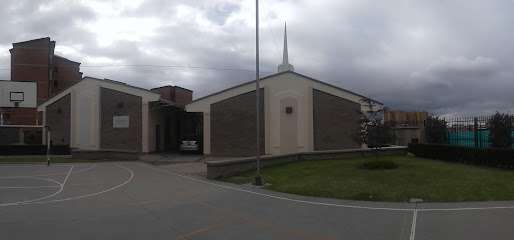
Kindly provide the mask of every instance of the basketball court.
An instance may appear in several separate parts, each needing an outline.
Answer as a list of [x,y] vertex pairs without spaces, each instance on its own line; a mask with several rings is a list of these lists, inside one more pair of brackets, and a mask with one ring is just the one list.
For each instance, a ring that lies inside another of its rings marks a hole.
[[194,175],[185,175],[168,170],[165,166],[156,166],[139,162],[119,162],[115,163],[55,164],[0,164],[0,227],[1,239],[511,239],[513,232],[511,220],[514,214],[511,202],[446,204],[375,203],[304,197],[273,192],[248,186],[240,186],[208,180]]

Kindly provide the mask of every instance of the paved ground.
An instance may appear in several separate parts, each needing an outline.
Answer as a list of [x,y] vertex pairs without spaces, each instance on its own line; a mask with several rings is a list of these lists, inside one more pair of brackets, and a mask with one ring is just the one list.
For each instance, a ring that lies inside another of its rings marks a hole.
[[158,166],[163,166],[162,169],[164,169],[180,173],[191,174],[202,176],[206,176],[207,168],[204,162],[206,161],[228,159],[232,158],[233,159],[238,157],[204,157],[203,155],[191,154],[187,153],[183,154],[175,153],[158,153],[156,154],[149,154],[140,156],[139,160]]
[[207,180],[198,175],[177,173],[167,165],[159,166],[138,162],[121,162],[117,163],[82,164],[53,164],[49,167],[43,164],[0,164],[0,239],[306,239],[512,239],[514,232],[511,221],[514,216],[513,202],[446,204],[375,203],[337,200],[295,196],[273,192],[248,186],[239,186]]

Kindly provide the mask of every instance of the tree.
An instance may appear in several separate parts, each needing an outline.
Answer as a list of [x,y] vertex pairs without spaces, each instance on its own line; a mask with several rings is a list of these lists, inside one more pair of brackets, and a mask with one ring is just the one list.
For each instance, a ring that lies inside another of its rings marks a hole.
[[366,111],[360,111],[360,119],[357,121],[360,126],[360,135],[356,138],[356,142],[360,144],[367,144],[369,147],[374,149],[375,155],[378,161],[378,152],[383,146],[387,146],[392,143],[393,138],[392,131],[390,123],[386,123],[382,122],[383,114],[387,109],[386,107],[378,107],[375,101],[368,98],[364,98],[360,100]]
[[446,143],[447,133],[447,124],[445,120],[444,119],[440,119],[439,116],[428,116],[426,120],[425,121],[425,139],[427,143],[431,143],[442,144]]
[[501,114],[497,111],[491,118],[489,121],[490,126],[489,127],[489,132],[488,141],[490,142],[490,146],[494,148],[509,148],[512,144],[512,140],[511,133],[513,128],[512,125],[512,116],[507,114]]

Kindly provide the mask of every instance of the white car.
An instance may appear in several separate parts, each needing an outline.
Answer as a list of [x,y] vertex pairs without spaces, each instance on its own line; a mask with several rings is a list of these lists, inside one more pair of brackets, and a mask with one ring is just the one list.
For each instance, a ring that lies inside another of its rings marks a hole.
[[199,151],[199,142],[198,140],[199,136],[197,135],[187,134],[183,136],[180,147],[180,151],[183,152],[194,152]]

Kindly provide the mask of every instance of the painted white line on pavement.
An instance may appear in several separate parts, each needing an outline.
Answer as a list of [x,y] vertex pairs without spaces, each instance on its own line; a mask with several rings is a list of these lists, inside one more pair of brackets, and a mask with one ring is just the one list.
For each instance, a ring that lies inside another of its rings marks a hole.
[[[38,201],[52,197],[60,193],[63,189],[63,185],[60,183],[56,181],[49,179],[44,179],[45,180],[52,181],[60,185],[57,187],[61,188],[56,192],[47,196],[41,198],[29,200],[17,202],[7,203],[0,204],[0,208],[2,206],[9,206],[13,205],[24,204],[29,203],[34,201]],[[44,178],[34,178],[37,179],[42,179]]]
[[59,186],[29,186],[25,187],[0,187],[0,189],[30,189],[47,188],[52,188],[61,187]]
[[111,188],[95,193],[79,196],[61,199],[52,200],[46,201],[39,201],[33,200],[30,202],[24,202],[12,203],[0,204],[0,206],[5,206],[22,205],[35,204],[39,204],[50,203],[67,201],[84,198],[99,195],[116,189],[128,183],[133,179],[134,175],[134,174],[131,170],[127,168],[117,164],[112,164],[130,172],[131,176],[130,178],[121,184]]
[[275,196],[242,189],[226,186],[194,178],[175,173],[168,171],[152,167],[137,163],[137,165],[174,175],[180,177],[207,184],[213,185],[215,186],[233,190],[238,191],[249,193],[266,197],[294,202],[310,204],[328,206],[348,208],[363,209],[377,210],[400,211],[413,211],[416,209],[408,208],[403,209],[399,208],[390,208],[374,207],[370,207],[351,205],[334,204],[318,202],[307,201]]
[[417,211],[419,210],[415,209],[413,215],[412,225],[411,229],[410,240],[414,240],[415,238],[416,225],[417,219]]
[[52,185],[44,186],[46,185],[40,186],[36,186],[18,187],[0,187],[0,189],[14,189],[33,188],[37,189],[38,188],[52,188],[61,187],[61,183],[58,182],[54,180],[50,179],[41,178],[33,177],[20,177],[18,178],[25,179],[34,179],[48,181],[53,182],[59,185]]
[[497,207],[473,207],[455,208],[442,208],[424,209],[418,209],[418,211],[456,211],[475,210],[485,210],[504,209],[514,209],[514,206],[499,206]]
[[416,210],[421,212],[426,211],[453,211],[476,210],[483,210],[506,209],[514,209],[514,206],[485,207],[474,207],[452,208],[429,208],[425,209],[407,208],[390,208],[368,207],[352,205],[332,204],[292,199],[288,198],[275,196],[242,189],[226,186],[202,180],[190,177],[180,174],[156,168],[148,166],[138,163],[135,164],[148,168],[163,172],[184,178],[199,182],[233,190],[255,194],[272,198],[285,200],[302,203],[340,207],[351,208],[364,209],[379,210],[402,211],[412,211]]
[[[59,173],[45,174],[41,175],[23,176],[14,176],[4,177],[0,177],[0,179],[4,179],[21,178],[38,177],[44,177],[48,176],[63,175],[69,173],[67,172],[61,172],[63,173]],[[72,171],[72,173],[76,173],[89,170],[97,166],[96,165],[96,164],[91,167],[88,168],[75,171]],[[60,165],[63,166],[65,165]]]
[[74,166],[73,164],[72,166],[68,172],[68,173],[65,179],[62,184],[58,182],[57,182],[60,186],[60,190],[55,193],[48,196],[36,199],[31,200],[23,201],[12,203],[1,204],[0,206],[9,205],[13,205],[24,204],[38,201],[50,198],[57,195],[58,194],[63,191],[64,187],[65,184]]
[[72,170],[74,166],[73,164],[68,173],[69,174],[67,174],[65,179],[62,185],[64,186],[66,183],[68,178],[71,173]]

